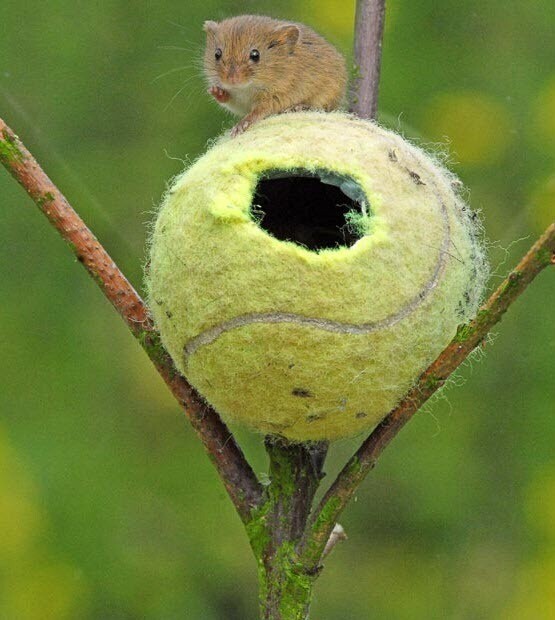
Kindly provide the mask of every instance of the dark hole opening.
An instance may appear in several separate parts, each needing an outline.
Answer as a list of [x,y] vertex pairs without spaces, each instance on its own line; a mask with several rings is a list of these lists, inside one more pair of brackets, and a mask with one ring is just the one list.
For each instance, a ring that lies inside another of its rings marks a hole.
[[283,173],[270,173],[259,180],[253,198],[252,215],[260,227],[279,240],[291,241],[315,251],[328,248],[349,247],[362,237],[360,220],[364,207],[364,199],[356,200],[348,196],[339,186],[347,184],[349,194],[363,193],[360,187],[350,180],[324,173],[327,182],[323,182],[319,176],[304,172],[287,176]]

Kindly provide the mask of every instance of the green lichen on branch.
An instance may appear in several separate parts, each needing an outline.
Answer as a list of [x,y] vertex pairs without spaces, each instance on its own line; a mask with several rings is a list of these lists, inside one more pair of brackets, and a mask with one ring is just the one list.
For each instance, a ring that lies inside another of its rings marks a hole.
[[245,526],[248,538],[255,557],[258,563],[262,562],[263,555],[271,540],[268,527],[268,516],[271,506],[271,502],[267,500],[252,511],[251,515]]
[[276,500],[280,499],[288,502],[294,494],[296,489],[295,480],[291,466],[291,456],[286,450],[282,450],[278,444],[281,440],[275,439],[273,445],[268,444],[268,449],[271,454],[271,472],[270,470],[271,483],[268,490],[271,496]]
[[168,354],[161,341],[160,334],[156,331],[152,329],[143,329],[137,333],[137,339],[149,357],[155,364],[157,366],[167,366],[172,374],[170,377],[171,379],[177,372],[169,362]]
[[432,375],[426,378],[423,386],[424,390],[428,391],[430,390],[434,391],[438,389],[444,384],[444,380],[434,375]]
[[458,326],[457,332],[453,340],[456,343],[464,343],[470,340],[475,335],[480,332],[481,333],[483,329],[491,320],[491,310],[483,308],[478,311],[478,312],[475,318],[469,323]]
[[523,275],[520,271],[514,270],[509,275],[505,282],[503,290],[501,294],[504,295],[510,292],[518,286]]
[[463,324],[458,327],[456,334],[454,338],[455,342],[462,343],[469,339],[474,330],[472,324]]
[[16,138],[4,129],[2,132],[0,140],[0,161],[4,164],[9,166],[14,163],[19,163],[23,161],[24,157],[17,145]]
[[285,541],[273,549],[270,557],[266,557],[259,565],[260,598],[262,618],[269,620],[307,620],[311,600],[313,587],[317,574],[307,572],[298,560],[296,549],[293,541]]
[[265,444],[270,459],[269,480],[261,507],[254,511],[247,527],[250,543],[256,557],[259,573],[261,616],[264,620],[307,620],[313,586],[319,572],[308,570],[299,556],[299,549],[306,527],[306,523],[314,495],[321,479],[323,462],[328,444],[310,442],[301,444],[291,442],[279,437],[267,437]]
[[[334,527],[340,510],[343,503],[339,496],[332,496],[323,503],[318,509],[316,518],[306,532],[302,544],[301,542],[300,560],[304,567],[305,571],[318,573],[320,569],[320,561],[330,534]],[[351,473],[359,474],[361,464],[358,457],[354,456],[348,466]]]
[[546,267],[555,263],[555,252],[551,251],[547,248],[541,248],[536,255],[536,259],[541,267]]
[[318,515],[318,517],[313,526],[313,531],[319,531],[323,525],[329,525],[333,526],[335,523],[335,514],[341,502],[339,497],[331,497],[321,509]]
[[48,191],[42,195],[38,196],[35,200],[36,204],[41,208],[45,206],[49,203],[54,201],[55,197],[53,193]]
[[293,543],[289,542],[285,542],[280,547],[274,557],[275,565],[279,572],[284,577],[281,590],[281,595],[279,605],[282,620],[305,620],[309,605],[315,576],[309,575],[304,571],[302,567],[296,560],[296,554]]

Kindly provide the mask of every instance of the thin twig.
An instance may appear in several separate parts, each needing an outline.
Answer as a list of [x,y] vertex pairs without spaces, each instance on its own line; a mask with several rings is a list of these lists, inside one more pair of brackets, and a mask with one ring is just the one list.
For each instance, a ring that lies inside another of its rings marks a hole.
[[323,498],[312,516],[303,545],[302,558],[303,565],[309,570],[317,567],[338,517],[365,477],[374,466],[381,453],[420,407],[439,389],[443,386],[448,378],[485,338],[494,325],[498,323],[508,308],[544,268],[555,263],[555,224],[553,222],[479,311],[475,319],[468,324],[460,327],[456,336],[448,346],[420,377],[418,381],[405,397],[376,428],[342,470]]
[[215,411],[204,403],[198,394],[177,371],[170,357],[161,344],[159,335],[154,329],[145,304],[102,246],[12,130],[0,118],[0,162],[22,186],[66,242],[136,337],[177,400],[183,408],[201,439],[243,521],[248,521],[252,508],[260,504],[262,493],[262,488],[231,433]]
[[355,34],[354,57],[356,74],[353,85],[353,99],[351,109],[358,117],[376,119],[380,75],[383,31],[385,18],[385,0],[357,0],[355,23]]

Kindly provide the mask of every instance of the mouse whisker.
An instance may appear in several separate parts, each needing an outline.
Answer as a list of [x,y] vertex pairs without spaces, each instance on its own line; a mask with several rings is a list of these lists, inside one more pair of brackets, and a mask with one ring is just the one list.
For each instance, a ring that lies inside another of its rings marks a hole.
[[185,65],[183,66],[174,68],[167,71],[159,75],[153,79],[151,83],[154,83],[159,80],[167,76],[177,72],[185,70],[190,68],[190,65]]
[[165,113],[175,100],[187,87],[192,79],[196,77],[197,76],[190,76],[182,85],[180,89],[173,95],[169,102],[165,107],[163,110]]

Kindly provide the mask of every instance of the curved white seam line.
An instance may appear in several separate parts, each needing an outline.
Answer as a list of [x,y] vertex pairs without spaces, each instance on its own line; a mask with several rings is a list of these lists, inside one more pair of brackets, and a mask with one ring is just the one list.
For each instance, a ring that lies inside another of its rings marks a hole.
[[[329,332],[359,335],[371,333],[382,329],[389,328],[405,318],[421,305],[431,292],[435,289],[446,266],[448,257],[448,250],[451,240],[449,220],[446,206],[441,199],[435,182],[433,182],[436,197],[441,205],[441,213],[443,221],[444,234],[441,247],[439,251],[439,258],[431,278],[417,295],[399,311],[375,322],[359,324],[342,323],[338,321],[309,317],[292,313],[279,312],[259,313],[248,313],[223,322],[202,332],[188,341],[184,347],[184,362],[201,347],[212,343],[224,333],[239,328],[258,323],[292,323],[298,325],[315,327]],[[413,159],[415,154],[411,153]]]
[[360,324],[353,324],[283,312],[257,313],[250,313],[235,317],[206,330],[190,340],[184,347],[184,353],[186,358],[194,354],[199,347],[212,343],[225,332],[257,323],[293,323],[299,325],[310,326],[331,332],[358,335],[366,334],[393,326],[413,312],[417,307],[421,305],[437,285],[446,265],[448,255],[447,251],[450,241],[450,230],[445,205],[442,204],[442,214],[444,218],[445,233],[440,252],[440,256],[432,277],[422,290],[406,305],[398,312],[375,322]]

